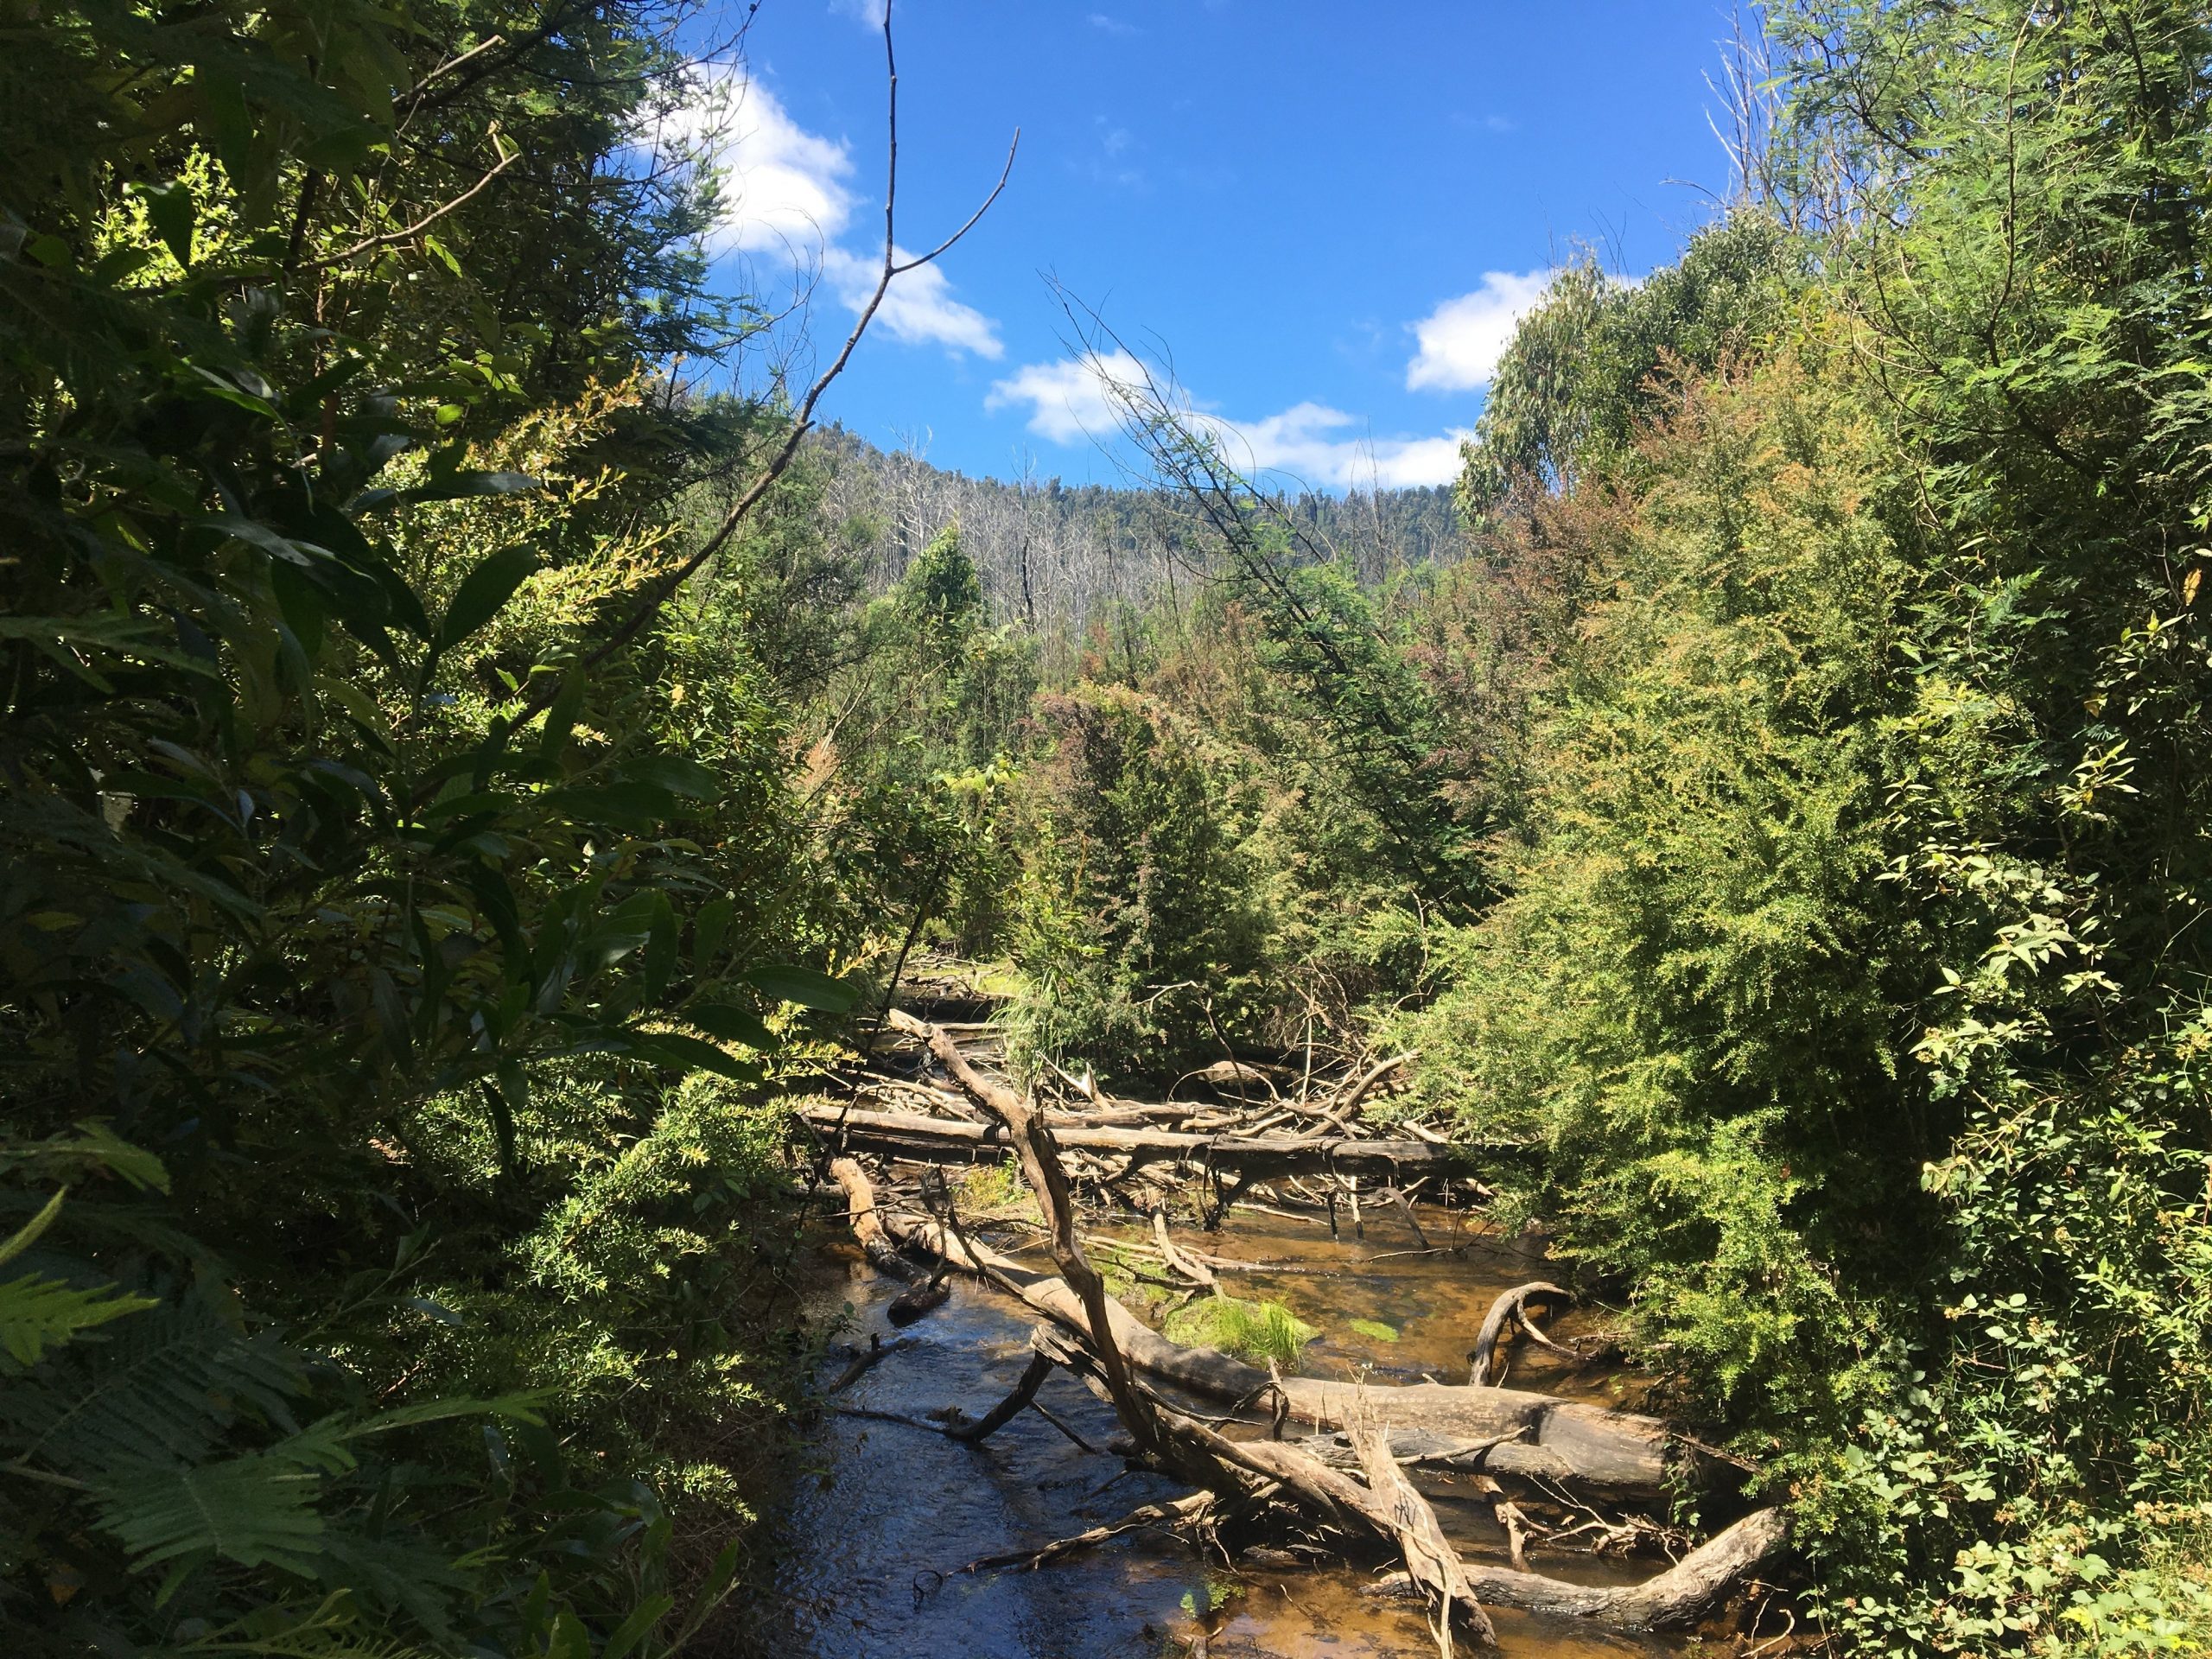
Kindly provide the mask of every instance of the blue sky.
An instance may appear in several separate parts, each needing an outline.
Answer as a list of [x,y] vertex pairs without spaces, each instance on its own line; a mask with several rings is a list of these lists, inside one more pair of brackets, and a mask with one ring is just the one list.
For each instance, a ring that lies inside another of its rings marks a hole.
[[[1726,161],[1704,117],[1726,21],[1714,0],[1326,5],[1248,0],[899,0],[900,245],[925,249],[960,224],[995,179],[1014,129],[1022,133],[1014,174],[996,207],[939,265],[906,277],[823,411],[885,446],[917,442],[938,465],[1007,477],[1032,459],[1039,476],[1115,480],[1096,383],[1070,359],[1054,277],[1134,343],[1170,359],[1183,388],[1255,466],[1322,487],[1445,481],[1454,473],[1453,436],[1472,423],[1495,348],[1548,270],[1584,243],[1629,275],[1667,261],[1709,211],[1708,198],[1674,179],[1724,189]],[[881,245],[883,76],[870,0],[768,0],[754,22],[725,121],[732,212],[717,235],[723,283],[789,297],[796,268],[813,283],[808,330],[816,353],[834,351]]]

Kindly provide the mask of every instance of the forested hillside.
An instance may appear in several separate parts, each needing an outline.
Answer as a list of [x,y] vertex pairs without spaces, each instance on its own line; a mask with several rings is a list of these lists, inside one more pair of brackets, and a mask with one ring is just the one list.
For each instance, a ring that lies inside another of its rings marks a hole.
[[2212,593],[2211,21],[2181,1],[1778,3],[1737,199],[1640,283],[1571,263],[1512,335],[1455,491],[1290,496],[1241,477],[1174,395],[1114,381],[1138,485],[967,479],[827,426],[836,387],[755,380],[762,310],[709,284],[712,157],[639,140],[698,92],[701,18],[660,4],[69,4],[12,14],[0,114],[0,1618],[27,1654],[631,1656],[778,1648],[772,1555],[830,1336],[797,1298],[836,1137],[807,1124],[872,1056],[918,950],[989,963],[1011,1082],[1094,1105],[1231,1061],[1407,1079],[1372,1117],[1446,1124],[1500,1236],[1537,1227],[1579,1293],[1612,1310],[1650,1408],[1739,1490],[1680,1489],[1650,1534],[1680,1541],[1760,1504],[1787,1515],[1790,1643],[1863,1654],[2212,1654]]
[[[1067,672],[1070,652],[1093,626],[1130,621],[1158,600],[1178,604],[1177,589],[1203,585],[1211,564],[1206,530],[1181,494],[1154,485],[1066,486],[1058,477],[1037,478],[1033,463],[1012,481],[945,472],[916,453],[884,451],[833,427],[809,443],[823,470],[823,535],[849,546],[877,590],[893,583],[940,532],[957,525],[995,621],[1019,623],[1039,638],[1056,672]],[[1275,491],[1277,506],[1328,556],[1344,562],[1365,585],[1376,586],[1415,567],[1450,565],[1463,551],[1460,522],[1449,487],[1437,486],[1332,494]]]

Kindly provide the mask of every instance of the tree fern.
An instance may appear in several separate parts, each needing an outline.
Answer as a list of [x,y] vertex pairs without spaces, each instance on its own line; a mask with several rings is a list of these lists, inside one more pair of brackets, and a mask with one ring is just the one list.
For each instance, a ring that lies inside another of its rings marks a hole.
[[118,1328],[112,1338],[96,1346],[63,1351],[24,1383],[0,1393],[0,1433],[14,1442],[18,1459],[79,1475],[95,1474],[118,1463],[155,1464],[206,1457],[242,1421],[263,1421],[286,1433],[296,1430],[290,1408],[303,1387],[304,1358],[270,1333],[241,1334],[197,1300],[150,1309]]

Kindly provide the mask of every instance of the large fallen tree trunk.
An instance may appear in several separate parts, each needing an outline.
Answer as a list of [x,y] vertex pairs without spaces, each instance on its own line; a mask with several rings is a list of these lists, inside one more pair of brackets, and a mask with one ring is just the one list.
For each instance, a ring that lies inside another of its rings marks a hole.
[[[1677,1622],[1694,1617],[1782,1546],[1787,1528],[1776,1510],[1744,1522],[1649,1585],[1623,1592],[1593,1590],[1523,1573],[1481,1568],[1462,1561],[1445,1540],[1427,1504],[1390,1462],[1389,1427],[1399,1426],[1402,1403],[1420,1389],[1338,1389],[1338,1420],[1361,1423],[1357,1443],[1372,1484],[1362,1487],[1295,1446],[1277,1440],[1234,1442],[1140,1384],[1122,1335],[1152,1334],[1109,1297],[1081,1248],[1073,1197],[1053,1142],[1027,1100],[969,1067],[950,1039],[916,1020],[893,1014],[896,1024],[922,1038],[974,1102],[1004,1124],[1046,1222],[1058,1276],[1052,1281],[984,1259],[996,1254],[939,1227],[938,1254],[950,1261],[956,1250],[1028,1301],[1074,1302],[1073,1318],[1045,1307],[1085,1341],[1078,1351],[1039,1331],[1037,1346],[1079,1374],[1110,1401],[1144,1459],[1210,1490],[1255,1502],[1290,1501],[1332,1524],[1352,1520],[1402,1548],[1414,1578],[1437,1607],[1439,1646],[1448,1657],[1453,1607],[1463,1604],[1478,1640],[1494,1640],[1477,1600],[1487,1584],[1545,1610],[1642,1624]],[[1614,1426],[1627,1414],[1598,1412],[1580,1428],[1587,1435]],[[1292,1383],[1269,1378],[1254,1389],[1289,1400]],[[1548,1416],[1568,1415],[1573,1403],[1535,1396]],[[1034,1368],[1010,1400],[1034,1393]],[[1325,1395],[1312,1402],[1325,1421],[1332,1403]],[[1450,1390],[1495,1398],[1506,1389]],[[1683,1576],[1702,1557],[1706,1567]]]
[[[1351,1421],[1363,1394],[1387,1395],[1387,1416],[1394,1432],[1414,1432],[1426,1450],[1440,1436],[1460,1443],[1496,1442],[1471,1465],[1490,1473],[1560,1484],[1617,1504],[1665,1505],[1674,1438],[1662,1421],[1523,1390],[1423,1383],[1383,1389],[1320,1378],[1286,1376],[1278,1388],[1290,1418],[1324,1429],[1341,1428]],[[1235,1406],[1274,1396],[1278,1384],[1268,1373],[1219,1351],[1174,1344],[1109,1298],[1105,1314],[1112,1338],[1132,1367],[1201,1397]],[[958,1237],[931,1219],[895,1211],[884,1215],[885,1227],[901,1242],[1010,1289],[1035,1311],[1082,1336],[1090,1329],[1082,1303],[1059,1276],[1038,1272],[976,1240]]]
[[[1338,1135],[1221,1135],[1077,1122],[1053,1125],[1054,1141],[1065,1148],[1121,1155],[1138,1165],[1161,1161],[1208,1164],[1251,1175],[1315,1172],[1393,1176],[1450,1173],[1456,1160],[1451,1148],[1421,1141],[1358,1140]],[[874,1111],[827,1104],[802,1106],[798,1115],[811,1126],[837,1136],[842,1148],[913,1158],[969,1157],[993,1149],[1012,1149],[1014,1143],[1005,1127],[909,1113]]]
[[[1640,1628],[1681,1629],[1696,1624],[1758,1574],[1787,1545],[1789,1530],[1786,1515],[1778,1509],[1765,1509],[1742,1518],[1652,1579],[1633,1586],[1600,1586],[1573,1583],[1541,1574],[1462,1560],[1466,1584],[1476,1598],[1484,1604]],[[1396,1586],[1387,1578],[1376,1586],[1386,1591]]]

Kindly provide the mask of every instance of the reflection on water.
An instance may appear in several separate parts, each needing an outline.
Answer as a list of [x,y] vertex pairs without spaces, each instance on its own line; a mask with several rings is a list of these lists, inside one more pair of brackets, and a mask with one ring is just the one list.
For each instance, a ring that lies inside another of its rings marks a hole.
[[[1039,1414],[1026,1411],[981,1446],[967,1446],[908,1426],[845,1415],[826,1417],[784,1526],[772,1651],[840,1659],[1178,1659],[1203,1635],[1208,1655],[1329,1656],[1329,1659],[1411,1659],[1436,1651],[1419,1606],[1361,1595],[1369,1575],[1352,1567],[1263,1567],[1200,1560],[1173,1538],[1134,1534],[1034,1571],[959,1572],[970,1560],[1062,1537],[1184,1489],[1078,1449]],[[1415,1247],[1402,1218],[1369,1216],[1366,1241],[1331,1242],[1325,1227],[1242,1211],[1205,1246],[1222,1256],[1327,1267],[1328,1274],[1230,1274],[1236,1294],[1280,1299],[1323,1332],[1303,1365],[1311,1373],[1344,1375],[1363,1364],[1380,1380],[1464,1380],[1466,1346],[1495,1293],[1539,1274],[1539,1256],[1512,1245],[1479,1240],[1462,1255],[1390,1255]],[[1027,1363],[1029,1322],[993,1292],[961,1282],[946,1305],[906,1332],[919,1344],[876,1366],[840,1403],[918,1417],[953,1404],[979,1413],[1010,1389]],[[1496,1622],[1510,1659],[1577,1659],[1679,1652],[1679,1646],[1497,1610]],[[823,1244],[818,1318],[851,1305],[857,1339],[892,1335],[882,1312],[893,1292],[840,1240]],[[1055,1372],[1039,1395],[1043,1404],[1095,1446],[1119,1433],[1111,1412],[1072,1379]],[[1439,1510],[1471,1555],[1497,1549],[1484,1512],[1444,1502]],[[1559,1389],[1564,1374],[1544,1369],[1516,1350],[1515,1381]],[[1422,1211],[1432,1244],[1451,1243],[1449,1219]],[[1576,1392],[1611,1398],[1601,1373],[1577,1379]],[[1391,1328],[1395,1341],[1350,1331],[1355,1317]]]

